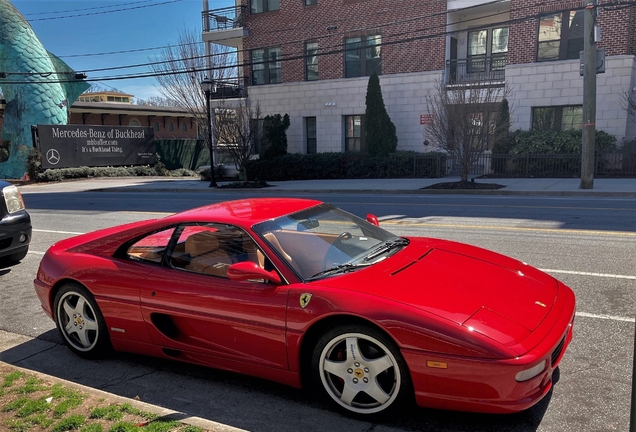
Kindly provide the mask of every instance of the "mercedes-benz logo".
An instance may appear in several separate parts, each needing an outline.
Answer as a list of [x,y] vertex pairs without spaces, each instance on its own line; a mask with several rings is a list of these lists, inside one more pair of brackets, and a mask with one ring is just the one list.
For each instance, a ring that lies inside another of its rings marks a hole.
[[49,149],[46,154],[47,161],[52,165],[54,165],[58,164],[60,160],[60,156],[59,152],[55,149]]

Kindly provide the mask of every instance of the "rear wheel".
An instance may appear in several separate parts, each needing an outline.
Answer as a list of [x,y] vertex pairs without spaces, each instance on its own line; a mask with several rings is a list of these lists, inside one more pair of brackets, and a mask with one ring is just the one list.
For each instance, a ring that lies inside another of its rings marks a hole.
[[88,358],[96,358],[102,356],[110,350],[110,341],[105,321],[93,296],[87,289],[77,284],[66,284],[56,293],[54,304],[56,325],[66,345],[77,355]]
[[384,416],[395,411],[404,402],[410,399],[412,394],[410,380],[407,367],[398,349],[390,338],[378,330],[363,325],[345,325],[326,332],[318,341],[312,357],[312,372],[315,384],[342,410],[351,415],[366,418]]

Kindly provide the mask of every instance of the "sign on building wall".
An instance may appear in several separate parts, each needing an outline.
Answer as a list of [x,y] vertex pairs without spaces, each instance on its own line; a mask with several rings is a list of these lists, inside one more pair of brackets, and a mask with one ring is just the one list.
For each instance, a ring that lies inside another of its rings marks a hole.
[[423,125],[432,125],[434,120],[434,115],[432,114],[421,114],[420,117],[420,124]]
[[46,169],[86,166],[114,166],[155,164],[154,129],[149,127],[74,125],[37,125],[36,146],[42,154],[42,167]]

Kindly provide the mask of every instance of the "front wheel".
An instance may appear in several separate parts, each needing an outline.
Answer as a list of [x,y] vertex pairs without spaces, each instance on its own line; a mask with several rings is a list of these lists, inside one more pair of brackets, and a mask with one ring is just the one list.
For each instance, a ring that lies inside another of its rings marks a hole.
[[66,284],[56,293],[54,304],[56,325],[66,345],[77,355],[88,358],[98,358],[110,350],[110,341],[105,321],[93,296],[86,288],[76,284]]
[[359,325],[346,325],[329,330],[318,341],[312,357],[312,372],[315,384],[342,410],[355,416],[367,418],[381,416],[393,412],[412,396],[410,377],[405,363],[395,344],[384,334],[372,328]]

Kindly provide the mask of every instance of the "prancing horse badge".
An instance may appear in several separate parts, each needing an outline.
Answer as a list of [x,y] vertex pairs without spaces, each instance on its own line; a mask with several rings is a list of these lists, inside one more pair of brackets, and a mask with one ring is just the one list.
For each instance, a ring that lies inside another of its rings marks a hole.
[[300,307],[304,309],[309,303],[311,299],[312,295],[313,294],[307,293],[303,293],[300,297]]

